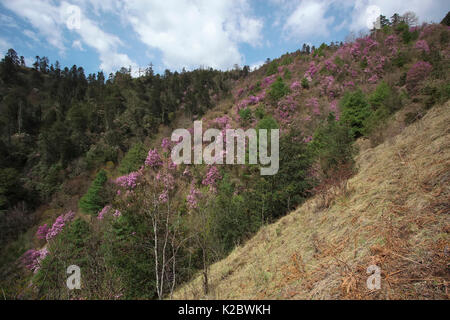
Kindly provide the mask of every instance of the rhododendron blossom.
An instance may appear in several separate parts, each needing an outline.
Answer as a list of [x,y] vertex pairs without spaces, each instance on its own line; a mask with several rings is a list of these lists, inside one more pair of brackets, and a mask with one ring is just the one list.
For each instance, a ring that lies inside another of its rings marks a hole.
[[37,232],[36,231],[36,236],[37,238],[43,240],[41,239],[46,239],[46,236],[50,228],[49,227],[47,224],[42,225],[44,226],[39,226]]
[[217,180],[221,179],[222,178],[216,166],[210,166],[210,167],[205,177],[202,182],[203,185],[205,185],[209,186],[212,191],[215,191],[216,184]]
[[157,167],[162,165],[163,163],[156,149],[151,149],[150,151],[149,149],[148,155],[145,161],[145,164],[148,166],[153,167]]
[[61,232],[67,222],[71,221],[74,217],[76,212],[70,211],[65,214],[58,216],[51,228],[46,235],[46,240],[48,241],[52,239]]
[[171,144],[169,139],[167,138],[163,138],[161,144],[162,149],[165,151],[169,151],[170,147],[170,143]]
[[134,189],[138,184],[137,180],[141,177],[142,173],[140,172],[131,172],[130,174],[119,177],[115,180],[115,183],[120,186],[127,189]]
[[103,220],[105,215],[108,213],[111,208],[111,205],[108,205],[104,207],[98,214],[97,219],[99,220]]
[[187,200],[187,204],[190,210],[195,209],[196,209],[198,205],[198,198],[201,194],[201,192],[192,185],[190,191],[190,192],[186,199]]
[[45,258],[49,253],[48,248],[44,248],[40,250],[31,249],[25,252],[22,257],[21,260],[23,265],[28,269],[35,273],[40,269],[41,265],[40,266],[41,261],[45,259]]
[[426,53],[429,53],[430,51],[428,44],[426,40],[418,40],[415,45],[415,48],[422,51]]

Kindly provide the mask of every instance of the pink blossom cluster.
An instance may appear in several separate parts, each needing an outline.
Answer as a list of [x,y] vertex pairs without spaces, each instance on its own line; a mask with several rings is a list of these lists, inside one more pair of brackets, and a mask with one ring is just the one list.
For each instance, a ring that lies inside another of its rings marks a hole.
[[25,252],[22,256],[21,260],[23,265],[28,269],[35,273],[40,269],[40,262],[45,259],[45,258],[49,253],[48,248],[44,248],[40,250],[31,249]]
[[163,187],[163,191],[162,192],[159,196],[159,202],[161,203],[165,203],[168,201],[169,191],[174,189],[175,187],[175,180],[172,174],[171,174],[167,172],[159,172],[156,176],[156,180],[160,182]]
[[131,172],[130,174],[119,177],[115,180],[115,183],[120,186],[127,189],[133,189],[138,185],[138,181],[141,176],[142,176],[142,171],[137,171],[139,172]]
[[367,62],[367,66],[364,70],[364,73],[371,75],[375,74],[380,75],[383,73],[383,69],[385,64],[387,61],[387,57],[376,54],[377,55],[367,56],[365,57]]
[[252,95],[245,99],[240,102],[237,107],[238,107],[238,110],[244,109],[248,106],[250,105],[254,105],[264,100],[265,98],[266,92],[264,91],[262,91],[259,95],[255,96]]
[[308,77],[312,79],[314,76],[319,70],[314,61],[310,63],[309,67],[305,73],[305,77]]
[[373,84],[378,83],[376,82],[380,79],[379,78],[377,74],[373,74],[367,81],[369,82],[367,83]]
[[337,95],[337,88],[333,85],[335,84],[335,80],[333,76],[327,76],[323,78],[320,83],[321,87],[321,94],[323,95],[327,95],[333,98]]
[[295,81],[290,85],[290,89],[292,90],[296,90],[301,88],[301,83],[299,81]]
[[164,151],[168,151],[170,149],[171,145],[171,143],[169,139],[167,138],[163,138],[161,144],[161,146]]
[[305,137],[303,140],[303,142],[308,143],[312,141],[313,139],[313,137],[311,136],[307,136],[309,137]]
[[372,48],[374,48],[378,46],[378,42],[373,39],[369,36],[366,37],[361,39],[362,44],[363,42],[364,48],[362,54],[365,55],[366,55],[370,52]]
[[46,236],[50,228],[49,227],[47,224],[42,225],[44,226],[39,226],[37,231],[36,233],[36,237],[41,240],[46,239]]
[[355,87],[355,83],[352,81],[345,81],[343,84],[344,88],[350,87],[353,88]]
[[262,86],[264,88],[270,86],[274,81],[275,83],[276,77],[276,75],[273,75],[269,76],[263,79]]
[[336,72],[338,70],[338,66],[330,59],[332,58],[328,59],[324,61],[325,67],[328,71],[332,72]]
[[406,85],[409,90],[410,90],[414,89],[419,82],[428,76],[432,69],[432,65],[430,63],[423,61],[419,61],[414,65],[413,65],[409,71],[408,71],[406,79]]
[[186,199],[187,200],[187,204],[190,210],[195,209],[196,209],[198,205],[198,199],[200,195],[201,197],[201,192],[197,189],[196,189],[194,185],[192,185],[190,191],[190,192]]
[[429,53],[430,51],[429,46],[426,40],[418,40],[415,45],[415,48],[422,51],[422,52]]
[[109,211],[112,208],[111,205],[106,205],[98,214],[97,219],[99,220],[103,220],[105,216]]
[[121,212],[122,211],[120,211],[117,209],[116,209],[113,215],[113,216],[117,218],[121,216],[122,215]]
[[338,121],[339,121],[340,117],[338,106],[337,100],[333,100],[330,104],[329,108],[330,112],[332,112],[335,116],[335,120]]
[[393,56],[397,54],[398,50],[397,46],[399,41],[399,40],[398,36],[394,34],[395,35],[390,35],[386,38],[384,43],[386,47],[390,50],[390,55]]
[[227,127],[226,126],[231,122],[231,118],[229,116],[225,115],[224,116],[216,118],[213,121],[213,123],[217,125],[221,128]]
[[210,166],[208,171],[205,177],[202,182],[203,185],[205,185],[209,186],[212,191],[215,191],[217,179],[218,180],[222,178],[217,167],[215,166]]
[[46,235],[46,240],[48,241],[52,239],[61,232],[64,227],[66,223],[70,222],[74,217],[76,212],[70,211],[65,214],[63,214],[57,217],[57,218],[50,229],[48,231]]
[[285,124],[289,123],[292,121],[296,111],[296,103],[293,98],[292,96],[287,96],[286,98],[279,101],[277,105],[276,113],[279,121]]
[[163,163],[156,149],[151,149],[150,151],[149,149],[148,155],[145,161],[145,165],[152,167],[157,167],[162,165]]

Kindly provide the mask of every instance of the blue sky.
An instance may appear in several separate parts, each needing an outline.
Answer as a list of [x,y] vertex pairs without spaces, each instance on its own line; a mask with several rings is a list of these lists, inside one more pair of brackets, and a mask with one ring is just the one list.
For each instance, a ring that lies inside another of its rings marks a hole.
[[351,33],[367,32],[373,17],[380,13],[389,17],[396,12],[401,14],[413,10],[419,17],[421,22],[440,22],[450,7],[447,0],[417,0],[403,1],[381,0],[355,0],[351,1],[323,0],[215,0],[74,0],[62,1],[40,0],[0,0],[0,52],[2,56],[10,46],[26,58],[27,65],[31,66],[36,55],[48,57],[53,64],[57,59],[62,66],[83,65],[86,74],[102,70],[108,74],[117,70],[122,66],[131,66],[134,74],[139,67],[144,68],[152,61],[155,71],[191,69],[201,66],[213,67],[224,70],[232,68],[235,64],[257,66],[261,64],[268,58],[275,58],[285,53],[297,50],[305,43],[318,46],[321,42],[342,41]]

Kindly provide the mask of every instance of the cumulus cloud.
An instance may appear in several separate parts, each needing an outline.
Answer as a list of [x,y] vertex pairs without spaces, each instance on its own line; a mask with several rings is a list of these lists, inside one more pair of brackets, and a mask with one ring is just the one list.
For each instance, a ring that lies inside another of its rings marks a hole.
[[[64,32],[68,30],[68,20],[71,14],[69,9],[74,6],[67,2],[61,2],[58,6],[44,0],[4,0],[3,5],[17,15],[25,19],[54,47],[60,50],[60,55],[66,51]],[[80,24],[68,31],[77,33],[80,37],[79,43],[72,43],[78,48],[82,47],[82,43],[94,49],[98,52],[100,61],[100,68],[107,72],[112,72],[122,67],[128,67],[137,68],[137,64],[133,61],[125,54],[118,52],[119,47],[123,45],[122,41],[116,36],[103,31],[98,25],[83,14],[83,10],[79,9],[80,14],[77,18]],[[27,36],[33,36],[29,31]],[[104,4],[102,8],[106,8]]]
[[287,38],[291,38],[296,37],[304,39],[309,39],[316,36],[329,36],[329,27],[334,22],[334,18],[325,16],[330,1],[321,1],[305,0],[300,2],[293,12],[288,17],[284,25],[283,29]]
[[401,15],[408,11],[412,11],[416,13],[422,22],[424,21],[431,22],[429,21],[440,22],[446,13],[441,10],[448,4],[448,0],[417,0],[403,1],[381,0],[355,0],[351,16],[350,30],[354,32],[367,29],[367,21],[370,17],[370,13],[366,11],[369,6],[375,6],[379,8],[382,15],[384,15],[389,18],[395,13],[399,13]]
[[250,9],[246,0],[233,1],[225,0],[210,1],[206,0],[191,1],[183,0],[147,1],[131,0],[124,3],[124,17],[128,21],[143,43],[150,47],[161,51],[164,65],[171,68],[194,68],[201,65],[216,68],[225,69],[230,68],[235,64],[242,64],[243,58],[238,49],[239,43],[247,43],[254,46],[261,44],[262,20],[249,16]]

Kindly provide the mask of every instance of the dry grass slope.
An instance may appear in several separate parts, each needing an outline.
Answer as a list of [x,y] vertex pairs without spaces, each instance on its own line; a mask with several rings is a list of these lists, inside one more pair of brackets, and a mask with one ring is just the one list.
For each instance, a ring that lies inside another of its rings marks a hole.
[[[210,293],[205,296],[202,292],[202,284],[200,276],[179,289],[174,295],[174,299],[448,299],[449,270],[450,192],[450,102],[443,106],[435,107],[427,113],[425,117],[406,128],[399,134],[376,147],[362,151],[357,158],[358,172],[339,192],[335,192],[330,206],[324,208],[323,199],[315,197],[295,211],[271,225],[265,227],[243,246],[237,248],[225,259],[211,266],[210,275]],[[375,264],[381,268],[381,290],[371,291],[366,288],[367,266]]]

